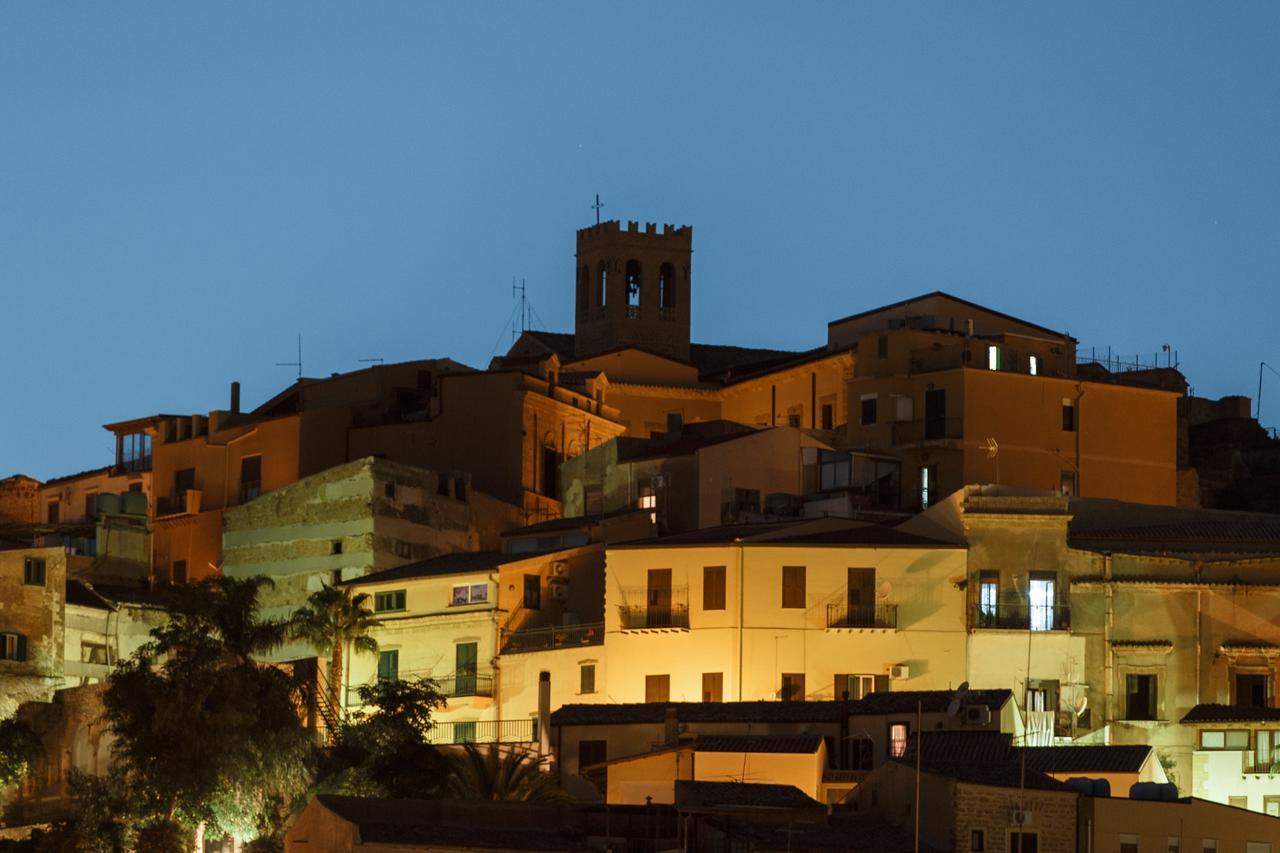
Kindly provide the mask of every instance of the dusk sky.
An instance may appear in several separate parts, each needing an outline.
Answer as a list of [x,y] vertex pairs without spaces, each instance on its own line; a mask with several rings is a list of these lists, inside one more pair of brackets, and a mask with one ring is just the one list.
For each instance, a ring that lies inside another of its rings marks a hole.
[[[43,479],[111,463],[115,444],[101,424],[157,413],[190,413],[225,407],[232,379],[253,407],[291,382],[298,332],[307,376],[362,368],[361,359],[451,357],[479,368],[511,343],[512,276],[526,279],[538,328],[571,331],[574,230],[591,223],[596,192],[608,218],[694,225],[693,332],[695,341],[803,349],[824,344],[828,320],[939,288],[1130,356],[1175,348],[1196,395],[1256,394],[1259,362],[1280,363],[1280,3],[766,3],[274,4],[7,3],[0,12],[0,377],[0,477],[19,472]],[[1265,375],[1263,423],[1280,425],[1280,375]]]

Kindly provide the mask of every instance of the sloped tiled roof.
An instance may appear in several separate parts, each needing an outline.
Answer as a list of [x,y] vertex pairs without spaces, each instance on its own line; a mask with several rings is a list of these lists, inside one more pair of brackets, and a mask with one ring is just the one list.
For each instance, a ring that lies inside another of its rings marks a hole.
[[822,743],[822,736],[814,734],[774,735],[700,735],[693,742],[693,749],[698,752],[767,753],[775,753],[810,754],[818,750]]
[[339,586],[352,586],[389,581],[475,572],[495,568],[504,564],[533,558],[549,552],[534,552],[511,554],[495,551],[478,551],[474,552],[461,552],[434,557],[339,582]]
[[[882,714],[915,713],[918,705],[923,712],[945,712],[955,695],[953,691],[937,690],[933,691],[884,691],[874,692],[851,704],[851,712],[857,714]],[[1012,692],[1007,689],[975,689],[968,692],[966,701],[967,705],[985,705],[995,714],[1012,698]]]
[[826,809],[825,805],[816,801],[794,786],[778,784],[733,782],[714,782],[678,780],[675,789],[676,806],[681,807],[710,807],[715,806],[760,809]]
[[326,808],[358,827],[360,840],[363,844],[440,845],[458,849],[536,850],[561,851],[580,849],[579,841],[567,826],[567,809],[563,807],[512,801],[420,800],[319,795],[315,798]]
[[980,731],[926,731],[922,739],[915,734],[911,735],[904,758],[914,761],[917,743],[923,742],[923,758],[930,762],[1006,762],[1012,759],[1014,752],[1011,735],[1005,732],[984,730]]
[[[925,760],[922,764],[922,771],[954,779],[960,782],[1008,788],[1023,788],[1040,790],[1074,792],[1074,789],[1040,771],[1028,767],[1024,775],[1019,762],[991,762],[933,761]],[[904,759],[893,759],[914,768],[915,764]]]
[[1152,748],[1147,745],[1075,745],[1050,747],[1025,747],[1027,766],[1046,773],[1138,773],[1151,755]]
[[1201,704],[1194,707],[1182,718],[1181,723],[1222,723],[1269,722],[1280,721],[1280,708],[1243,707],[1218,704]]
[[551,714],[552,725],[601,725],[664,722],[668,708],[674,709],[679,722],[838,722],[844,712],[841,702],[803,702],[746,701],[714,703],[710,702],[597,704],[567,704]]

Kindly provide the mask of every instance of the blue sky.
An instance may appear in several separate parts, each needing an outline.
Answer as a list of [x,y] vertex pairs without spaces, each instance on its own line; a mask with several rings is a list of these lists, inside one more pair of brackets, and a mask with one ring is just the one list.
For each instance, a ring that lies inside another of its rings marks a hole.
[[[297,332],[309,376],[360,368],[360,359],[449,356],[480,367],[508,341],[512,276],[524,277],[542,328],[571,329],[574,230],[591,222],[594,193],[602,194],[605,217],[693,224],[695,340],[804,349],[822,343],[829,319],[941,288],[1128,354],[1174,347],[1197,394],[1256,393],[1259,360],[1280,364],[1280,3],[715,3],[278,4],[6,4],[0,11],[0,363],[0,472],[48,477],[109,463],[114,445],[100,424],[152,413],[222,408],[235,378],[252,406],[289,382]],[[1280,424],[1280,377],[1264,379],[1263,422]]]

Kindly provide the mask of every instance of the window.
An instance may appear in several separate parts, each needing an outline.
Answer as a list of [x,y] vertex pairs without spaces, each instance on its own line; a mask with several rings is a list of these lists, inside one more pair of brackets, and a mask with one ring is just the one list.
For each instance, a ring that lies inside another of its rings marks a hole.
[[602,262],[599,268],[598,285],[598,307],[605,307],[607,303],[607,265]]
[[151,470],[152,440],[149,433],[133,433],[124,435],[118,437],[117,463],[123,472],[138,472]]
[[1010,831],[1009,836],[1009,844],[1006,849],[1015,853],[1038,853],[1038,837],[1036,833],[1032,832],[1026,832]]
[[542,485],[541,494],[545,497],[556,498],[558,493],[558,478],[560,459],[559,455],[554,447],[544,447],[542,451],[541,468],[541,475]]
[[783,701],[803,701],[805,697],[805,673],[783,673],[779,698]]
[[412,544],[406,541],[396,540],[395,543],[395,551],[398,557],[405,559],[411,559],[413,554],[413,549]]
[[933,440],[947,438],[946,389],[932,389],[925,392],[924,436],[925,440]]
[[252,500],[260,495],[262,491],[262,459],[260,455],[241,458],[240,485],[240,502],[246,502]]
[[979,625],[992,625],[996,623],[998,616],[998,607],[1000,582],[999,580],[999,571],[989,570],[980,571],[979,582]]
[[889,353],[889,341],[888,337],[883,335],[878,337],[877,344],[877,355],[879,359],[884,359],[888,357]]
[[670,689],[670,675],[645,675],[645,703],[664,703],[669,701]]
[[703,610],[726,610],[726,566],[705,566],[704,571],[703,594]]
[[1236,673],[1234,678],[1235,694],[1234,704],[1238,707],[1263,708],[1270,706],[1271,680],[1267,674],[1251,673]]
[[0,633],[0,660],[27,661],[27,638],[23,635],[15,633]]
[[533,574],[524,574],[523,590],[524,594],[523,599],[523,604],[526,609],[536,610],[540,610],[541,592],[541,579],[539,575]]
[[1181,842],[1179,836],[1169,836],[1167,848],[1168,853],[1181,853]]
[[1126,720],[1157,720],[1157,676],[1153,674],[1127,674],[1126,679]]
[[919,489],[920,505],[922,510],[931,506],[936,496],[937,486],[937,465],[920,466],[918,473],[919,477]]
[[787,414],[787,425],[791,427],[801,427],[803,420],[803,407],[798,405],[789,407]]
[[98,496],[96,492],[92,492],[85,495],[85,517],[89,520],[94,520],[97,515],[97,498]]
[[978,829],[971,830],[970,847],[971,853],[983,853],[985,850],[985,834],[984,830]]
[[378,681],[394,681],[398,680],[398,650],[383,650],[379,652],[378,661]]
[[1200,732],[1200,742],[1199,749],[1204,750],[1229,750],[1236,751],[1249,749],[1250,735],[1249,730],[1237,729],[1235,730],[1204,730]]
[[172,562],[171,572],[172,582],[176,584],[184,584],[188,581],[187,560],[176,560]]
[[1118,838],[1119,844],[1119,853],[1138,853],[1138,838],[1135,834],[1120,834]]
[[909,735],[909,724],[904,722],[889,723],[889,749],[891,757],[901,757],[906,754],[907,743]]
[[[640,264],[634,260],[629,260],[625,268],[627,305],[632,308],[639,308],[641,301],[641,271]],[[633,315],[630,311],[628,316],[638,316],[638,312]]]
[[841,700],[847,697],[854,701],[859,700],[876,690],[876,676],[872,674],[836,674],[835,679],[834,699]]
[[1255,743],[1253,761],[1255,771],[1273,773],[1280,767],[1280,730],[1260,729],[1254,732]]
[[580,681],[579,694],[591,694],[596,692],[595,680],[596,676],[596,669],[595,664],[580,664]]
[[453,586],[450,601],[451,606],[456,606],[483,603],[488,603],[488,583],[482,583],[478,584],[458,584]]
[[877,421],[877,394],[864,394],[861,398],[860,424],[864,425],[874,425]]
[[1246,853],[1272,853],[1272,843],[1268,842],[1246,841]]
[[782,566],[782,598],[781,607],[791,609],[803,609],[806,605],[805,577],[806,571],[805,566]]
[[637,508],[644,509],[654,510],[657,506],[656,490],[652,481],[642,481],[638,487],[638,493]]
[[847,453],[818,449],[819,488],[824,491],[828,491],[848,488],[850,484],[851,464],[851,456]]
[[1072,470],[1062,470],[1060,477],[1060,491],[1063,496],[1074,496],[1078,493],[1077,476],[1076,472]]
[[42,586],[45,584],[46,572],[46,561],[41,558],[28,557],[24,559],[24,584]]
[[458,696],[474,696],[477,691],[478,655],[478,642],[463,642],[455,644],[454,694]]
[[702,702],[719,702],[723,701],[723,674],[719,672],[703,673],[702,678]]
[[1030,375],[1038,375],[1039,369],[1038,371],[1039,365],[1038,356],[1030,354],[1028,362],[1028,371]]
[[1028,597],[1030,621],[1029,626],[1031,631],[1045,631],[1054,630],[1056,626],[1055,613],[1055,597],[1056,579],[1052,573],[1032,572],[1029,581]]
[[331,555],[341,555],[343,552],[343,543],[341,539],[331,540]]
[[377,592],[374,597],[375,607],[375,612],[379,612],[402,611],[406,609],[406,590],[395,590],[393,591]]
[[1077,428],[1077,424],[1075,404],[1074,400],[1065,397],[1062,402],[1062,427],[1063,431],[1074,432]]
[[590,273],[588,265],[583,265],[579,271],[577,293],[577,303],[578,315],[584,315],[589,307],[589,289]]
[[820,412],[821,424],[821,429],[826,430],[832,430],[834,427],[834,406],[829,403],[822,403]]
[[659,303],[661,309],[671,309],[676,306],[675,273],[674,268],[670,263],[665,263],[660,266],[659,273]]
[[1002,351],[999,346],[993,345],[989,345],[987,349],[987,366],[989,370],[997,371],[1002,368]]
[[1216,853],[1217,849],[1216,839],[1204,838],[1202,841],[1202,853]]
[[60,513],[60,506],[58,501],[53,501],[48,503],[47,508],[47,524],[55,524],[59,523]]

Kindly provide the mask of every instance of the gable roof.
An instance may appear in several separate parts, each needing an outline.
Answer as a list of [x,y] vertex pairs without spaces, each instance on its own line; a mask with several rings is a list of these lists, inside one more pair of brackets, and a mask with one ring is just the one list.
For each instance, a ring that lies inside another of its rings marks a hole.
[[715,546],[739,543],[763,546],[779,545],[897,547],[962,549],[966,546],[913,534],[903,530],[871,522],[836,519],[807,518],[744,524],[726,525],[620,543],[614,547]]
[[464,849],[535,850],[561,851],[578,849],[577,836],[569,827],[569,813],[567,807],[513,801],[427,800],[353,797],[318,794],[314,801],[357,827],[360,842],[410,845],[435,844]]
[[837,325],[906,306],[932,298],[943,298],[987,314],[1039,330],[1056,337],[1074,340],[1070,335],[985,306],[940,290],[933,291],[863,311],[829,322],[828,327]]
[[842,702],[804,702],[744,701],[740,702],[705,702],[598,704],[570,704],[562,706],[551,714],[551,723],[558,726],[575,725],[659,724],[664,722],[668,709],[673,709],[679,722],[821,722],[838,723],[843,712]]
[[1198,704],[1186,713],[1181,720],[1182,723],[1226,723],[1249,722],[1271,722],[1280,721],[1280,708],[1243,707],[1219,704]]
[[694,740],[692,746],[695,752],[762,753],[787,754],[813,754],[822,745],[823,739],[821,735],[811,734],[762,735],[723,735],[699,734]]
[[489,550],[490,551],[462,552],[442,555],[338,582],[337,586],[353,586],[399,580],[479,572],[496,568],[505,564],[535,558],[551,551],[537,551],[512,554]]
[[[950,764],[954,763],[973,764],[997,763],[1018,765],[1025,755],[1027,768],[1045,773],[1135,773],[1140,771],[1152,754],[1152,747],[1145,745],[1075,745],[1040,747],[1014,747],[1010,733],[995,731],[927,731],[922,739],[924,763]],[[917,737],[912,735],[903,759],[914,761]]]
[[718,782],[679,780],[675,784],[675,802],[677,807],[712,807],[717,806],[735,808],[769,809],[826,809],[825,805],[813,799],[794,786],[768,783]]
[[[918,706],[922,712],[945,712],[956,694],[952,691],[944,690],[918,691],[879,691],[868,694],[861,699],[851,703],[852,712],[858,714],[886,714],[915,713]],[[1008,689],[972,689],[967,693],[967,705],[985,705],[996,715],[1012,698],[1012,691]]]
[[1021,749],[1026,755],[1027,766],[1046,773],[1138,773],[1152,755],[1152,747],[1145,745],[1082,745],[1047,747],[1028,747]]
[[[1019,762],[990,762],[934,761],[924,760],[921,764],[922,771],[936,775],[948,777],[963,783],[1009,788],[1019,788],[1076,793],[1075,789],[1041,771],[1033,769],[1028,766],[1024,774]],[[915,770],[915,761],[908,762],[903,758],[891,759]]]

